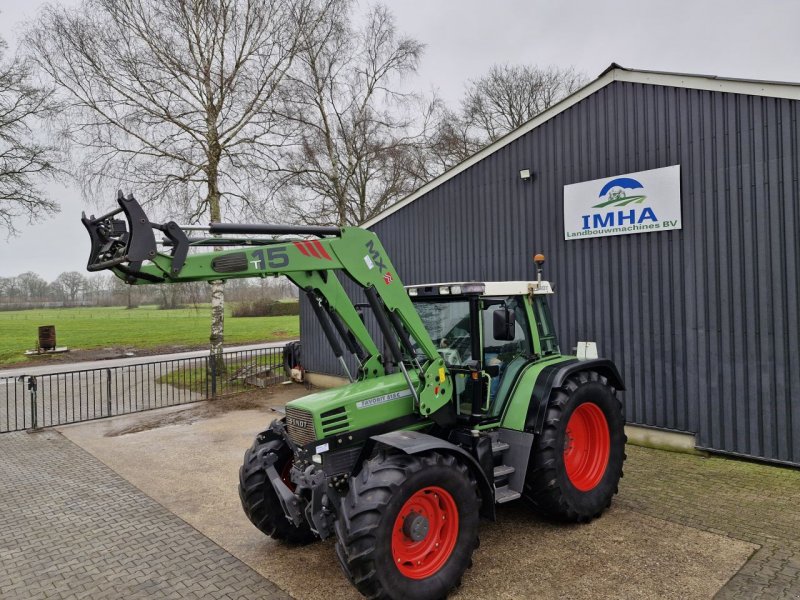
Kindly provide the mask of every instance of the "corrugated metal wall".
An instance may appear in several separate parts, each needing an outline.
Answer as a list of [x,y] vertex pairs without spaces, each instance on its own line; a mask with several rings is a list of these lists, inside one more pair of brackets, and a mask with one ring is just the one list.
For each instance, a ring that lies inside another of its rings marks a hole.
[[[405,284],[453,280],[498,280],[534,278],[531,255],[540,250],[548,256],[545,275],[555,283],[554,312],[563,348],[571,349],[578,340],[597,340],[602,354],[618,361],[629,388],[624,397],[629,422],[696,433],[700,447],[800,464],[800,355],[798,343],[800,312],[800,130],[798,101],[618,82],[613,83],[481,161],[374,226]],[[563,240],[563,185],[677,164],[681,166],[683,230],[568,241]],[[314,371],[337,372],[333,358],[306,308],[301,319],[307,367]],[[534,182],[521,182],[517,172],[527,167],[537,175]]]

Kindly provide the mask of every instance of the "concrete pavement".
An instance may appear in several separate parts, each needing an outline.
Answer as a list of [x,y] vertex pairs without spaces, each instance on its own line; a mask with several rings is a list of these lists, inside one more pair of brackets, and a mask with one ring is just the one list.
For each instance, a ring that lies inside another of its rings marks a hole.
[[[285,546],[264,536],[249,523],[241,511],[236,491],[237,473],[243,454],[255,434],[276,416],[268,407],[282,405],[289,399],[306,392],[297,385],[270,390],[256,407],[240,406],[227,412],[223,407],[230,399],[175,409],[159,418],[161,411],[60,428],[62,433],[100,459],[153,498],[299,600],[355,599],[359,597],[340,572],[331,540],[299,548]],[[666,520],[666,515],[652,515],[630,509],[624,502],[630,491],[625,477],[620,494],[607,514],[590,524],[581,526],[558,525],[537,519],[523,504],[500,506],[498,522],[481,524],[481,544],[455,598],[577,598],[710,598],[728,582],[757,548],[755,544]],[[669,454],[644,455],[639,448],[630,448],[631,462],[656,461]],[[203,413],[206,404],[215,406],[213,415]]]

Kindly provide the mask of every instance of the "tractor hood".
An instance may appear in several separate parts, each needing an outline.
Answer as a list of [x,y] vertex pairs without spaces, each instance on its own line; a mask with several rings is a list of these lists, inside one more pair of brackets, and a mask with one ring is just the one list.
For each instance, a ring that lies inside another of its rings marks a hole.
[[[288,433],[296,442],[304,445],[310,442],[365,428],[414,414],[413,397],[401,372],[378,378],[360,381],[341,387],[324,390],[289,402],[286,406],[286,420]],[[410,377],[416,383],[416,374],[411,372]]]

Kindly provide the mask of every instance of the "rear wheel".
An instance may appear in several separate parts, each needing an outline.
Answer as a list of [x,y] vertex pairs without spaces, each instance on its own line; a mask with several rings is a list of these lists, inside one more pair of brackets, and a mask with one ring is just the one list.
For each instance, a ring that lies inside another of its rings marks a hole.
[[603,376],[593,371],[571,374],[560,388],[553,390],[548,405],[543,432],[535,439],[525,485],[525,496],[537,511],[547,516],[561,520],[583,522],[599,516],[610,505],[613,495],[617,493],[625,458],[624,448],[626,441],[622,408],[616,397],[616,391]]
[[276,494],[263,467],[264,454],[273,453],[278,455],[275,468],[290,489],[295,488],[289,477],[292,455],[288,446],[281,440],[271,440],[261,443],[257,438],[251,447],[245,452],[244,460],[239,472],[239,497],[245,513],[251,522],[264,533],[275,539],[297,544],[304,544],[313,541],[317,538],[305,522],[299,527],[295,527],[286,517]]
[[383,452],[365,463],[362,472],[352,479],[349,492],[342,502],[340,515],[336,523],[336,552],[345,574],[361,593],[370,598],[436,599],[445,597],[450,590],[458,585],[464,572],[471,564],[471,556],[477,544],[479,499],[476,486],[467,468],[450,455],[431,453],[419,456]]

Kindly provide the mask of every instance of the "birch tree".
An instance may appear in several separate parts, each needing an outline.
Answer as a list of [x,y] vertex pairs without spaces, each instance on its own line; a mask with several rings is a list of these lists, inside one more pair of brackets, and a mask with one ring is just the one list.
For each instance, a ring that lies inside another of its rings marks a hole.
[[[327,15],[327,3],[316,0],[86,0],[75,9],[50,5],[25,38],[32,55],[70,105],[62,120],[66,137],[84,151],[76,171],[88,199],[109,198],[116,188],[130,189],[146,204],[157,205],[171,215],[182,214],[191,221],[216,222],[259,205],[265,196],[262,183],[275,168],[275,150],[285,142],[276,124],[276,105],[280,100],[281,87],[303,41]],[[222,367],[224,301],[222,280],[211,282],[212,314],[210,344],[214,367]]]

